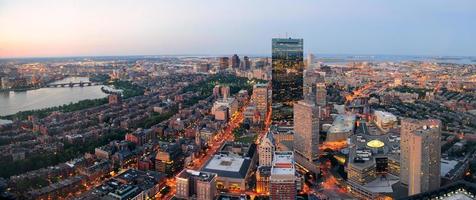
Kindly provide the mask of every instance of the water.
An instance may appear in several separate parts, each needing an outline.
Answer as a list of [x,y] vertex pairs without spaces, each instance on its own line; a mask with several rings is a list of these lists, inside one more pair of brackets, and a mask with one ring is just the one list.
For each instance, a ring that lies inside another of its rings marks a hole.
[[10,120],[6,120],[0,119],[0,125],[2,125],[12,123],[12,121]]
[[340,64],[350,62],[361,62],[365,61],[374,62],[391,62],[414,61],[431,62],[440,63],[465,64],[476,64],[476,57],[462,56],[415,56],[393,55],[360,55],[362,56],[354,55],[343,55],[323,54],[319,54],[316,56],[317,60],[322,61],[327,64]]
[[[75,87],[53,88],[44,88],[19,92],[0,92],[0,116],[10,115],[22,111],[39,109],[57,106],[65,104],[74,103],[82,100],[91,99],[96,99],[105,97],[108,95],[101,91],[101,84],[96,86]],[[70,77],[53,83],[60,83],[81,82],[79,81],[87,82],[90,80],[85,77]]]

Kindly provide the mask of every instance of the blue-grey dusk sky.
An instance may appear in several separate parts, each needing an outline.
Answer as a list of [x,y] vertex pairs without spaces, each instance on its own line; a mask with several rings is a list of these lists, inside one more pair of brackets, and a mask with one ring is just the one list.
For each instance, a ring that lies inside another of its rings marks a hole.
[[304,38],[305,51],[320,54],[375,54],[476,56],[476,0],[470,0],[163,0],[159,1],[147,0],[0,0],[0,57],[70,56],[91,55],[159,55],[192,54],[208,55],[219,54],[270,54],[271,38],[288,36]]

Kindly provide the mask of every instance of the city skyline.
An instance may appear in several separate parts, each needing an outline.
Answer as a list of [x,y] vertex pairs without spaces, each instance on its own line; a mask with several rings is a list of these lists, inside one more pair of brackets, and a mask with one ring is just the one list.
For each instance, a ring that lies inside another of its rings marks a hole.
[[418,1],[346,0],[233,0],[100,0],[62,0],[24,1],[0,0],[0,199],[77,199],[156,199],[164,200],[187,199],[207,200],[386,199],[405,200],[428,199],[476,199],[476,50],[476,1],[422,0]]
[[50,1],[44,2],[24,1],[20,2],[4,0],[0,2],[0,27],[6,27],[0,31],[0,58],[21,57],[115,56],[128,55],[192,55],[251,54],[270,55],[270,38],[285,37],[304,38],[305,42],[304,51],[320,54],[395,55],[468,56],[476,56],[476,41],[471,38],[476,32],[474,19],[476,15],[476,2],[470,1],[449,2],[445,1],[425,1],[413,2],[409,1],[389,2],[363,1],[356,2],[348,1],[281,1],[237,2],[233,3],[217,1],[187,1],[161,2],[143,1],[103,1],[99,2],[85,1]]

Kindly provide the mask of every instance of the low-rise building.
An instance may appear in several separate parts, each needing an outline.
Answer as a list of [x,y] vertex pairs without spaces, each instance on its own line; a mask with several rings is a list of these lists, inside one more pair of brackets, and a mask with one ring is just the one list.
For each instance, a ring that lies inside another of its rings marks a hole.
[[176,197],[185,199],[194,198],[198,200],[212,200],[215,198],[217,191],[216,187],[216,183],[217,175],[213,173],[209,173],[191,170],[184,170],[178,174],[176,178],[177,182]]
[[271,175],[271,166],[260,166],[257,168],[256,175],[256,192],[260,194],[269,194],[269,187],[270,181],[269,179]]
[[150,199],[154,198],[159,192],[161,188],[165,185],[166,179],[165,174],[160,173],[153,171],[143,171],[132,169],[126,171],[109,180],[97,187],[91,190],[84,193],[76,199],[81,200],[90,200],[94,199],[115,200],[137,200]]
[[397,124],[397,120],[396,116],[391,113],[383,111],[374,111],[374,121],[377,126],[378,127],[383,130],[386,131],[387,131],[390,129],[395,128]]
[[331,127],[328,129],[326,141],[330,142],[335,141],[341,141],[345,140],[350,136],[353,134],[355,126],[356,119],[356,115],[349,115],[344,114],[340,115],[337,115],[334,120]]

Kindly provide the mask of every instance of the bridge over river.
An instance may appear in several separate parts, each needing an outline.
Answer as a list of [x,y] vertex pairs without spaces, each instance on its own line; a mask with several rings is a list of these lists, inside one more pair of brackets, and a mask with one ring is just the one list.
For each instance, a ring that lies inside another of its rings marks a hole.
[[90,82],[84,82],[80,81],[80,82],[61,83],[52,83],[45,86],[45,87],[49,88],[60,87],[81,87],[92,86],[99,85],[102,83]]

